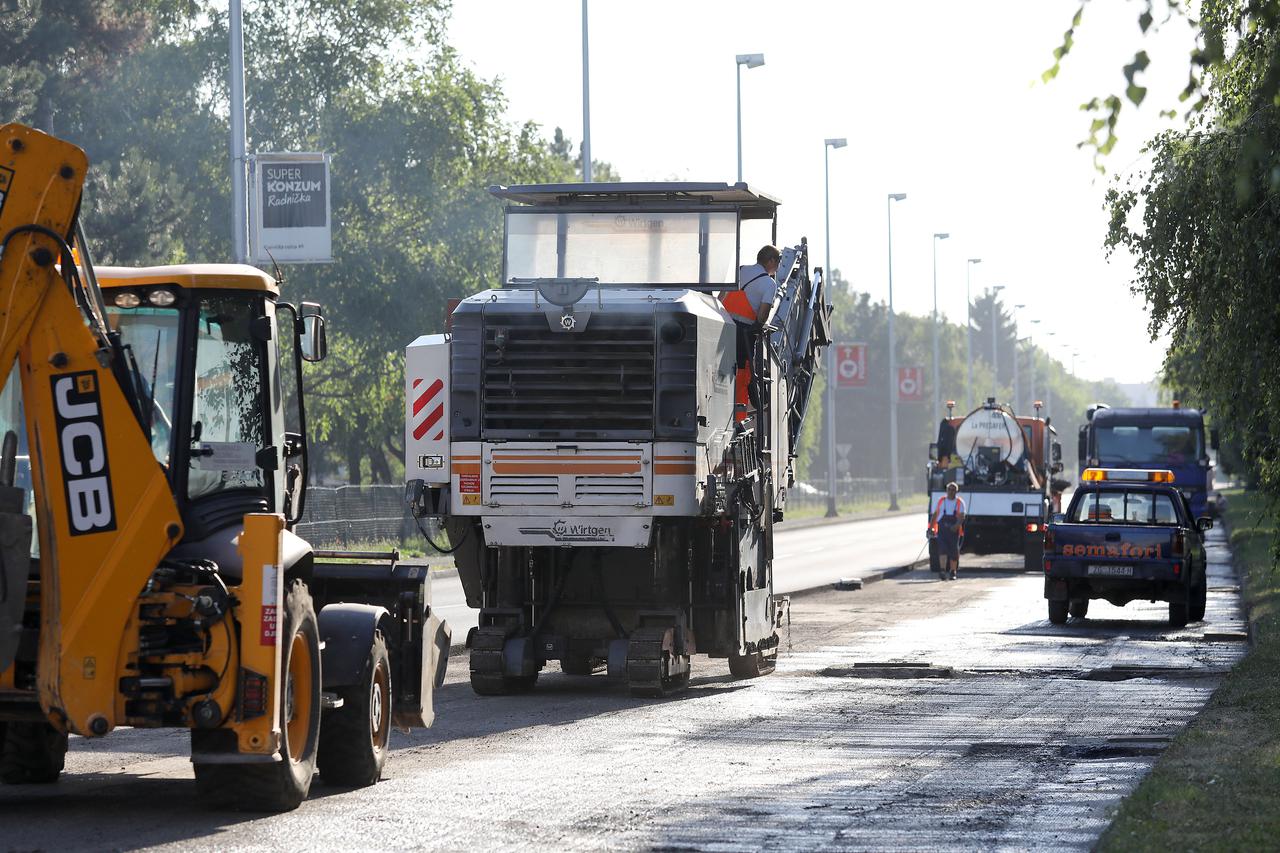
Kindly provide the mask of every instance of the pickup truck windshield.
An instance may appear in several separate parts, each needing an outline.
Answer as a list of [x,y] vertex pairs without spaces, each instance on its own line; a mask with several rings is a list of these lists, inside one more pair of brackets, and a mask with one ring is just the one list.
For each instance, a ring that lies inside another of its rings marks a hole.
[[1099,427],[1096,432],[1097,455],[1103,465],[1150,466],[1178,466],[1193,463],[1203,455],[1203,431],[1192,426],[1172,425],[1146,426],[1116,425]]
[[1077,523],[1178,525],[1178,517],[1170,495],[1133,490],[1084,493],[1072,508],[1068,520]]
[[593,212],[571,213],[511,210],[506,216],[505,282],[515,279],[561,278],[597,278],[601,284],[628,285],[736,285],[737,215],[733,211],[667,212],[637,209],[629,212]]

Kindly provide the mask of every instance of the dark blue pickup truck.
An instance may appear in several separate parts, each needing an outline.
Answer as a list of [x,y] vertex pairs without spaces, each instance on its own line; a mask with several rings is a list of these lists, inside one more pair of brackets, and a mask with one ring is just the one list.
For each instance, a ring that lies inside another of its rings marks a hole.
[[1044,554],[1045,589],[1050,622],[1063,625],[1069,616],[1085,618],[1090,599],[1104,599],[1119,607],[1135,600],[1166,601],[1169,605],[1169,623],[1176,628],[1204,618],[1206,599],[1206,560],[1203,533],[1213,526],[1209,517],[1194,518],[1186,498],[1173,483],[1173,472],[1130,469],[1087,469],[1065,515],[1056,515],[1046,528]]

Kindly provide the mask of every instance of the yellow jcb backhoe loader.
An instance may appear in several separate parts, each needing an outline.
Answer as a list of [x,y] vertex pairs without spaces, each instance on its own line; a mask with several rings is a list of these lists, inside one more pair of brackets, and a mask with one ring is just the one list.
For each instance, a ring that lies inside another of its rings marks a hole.
[[[325,324],[319,305],[281,302],[277,281],[253,267],[232,265],[94,269],[77,217],[88,162],[81,149],[34,130],[13,124],[0,127],[0,596],[0,780],[9,783],[52,782],[62,772],[68,734],[100,738],[119,726],[189,728],[197,789],[209,801],[271,812],[294,808],[307,796],[315,771],[329,784],[370,785],[380,777],[392,725],[431,725],[433,689],[442,682],[449,644],[448,628],[431,613],[428,572],[396,563],[396,556],[317,551],[292,531],[304,508],[308,456],[301,363],[325,357]],[[286,432],[286,412],[299,431]]]

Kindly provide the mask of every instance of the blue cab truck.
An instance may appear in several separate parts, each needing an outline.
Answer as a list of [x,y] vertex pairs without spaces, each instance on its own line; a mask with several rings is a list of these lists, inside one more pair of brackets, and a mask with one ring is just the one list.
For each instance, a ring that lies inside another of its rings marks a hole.
[[1086,410],[1086,422],[1080,427],[1078,442],[1079,472],[1091,468],[1114,468],[1173,471],[1174,484],[1188,497],[1194,517],[1210,514],[1209,494],[1212,490],[1213,468],[1207,449],[1218,449],[1217,431],[1211,429],[1207,445],[1203,412],[1192,408],[1183,408],[1175,401],[1172,408],[1114,408],[1098,403]]
[[1168,470],[1086,469],[1066,513],[1055,515],[1046,527],[1044,541],[1044,595],[1052,624],[1065,624],[1069,617],[1086,618],[1090,599],[1103,599],[1119,607],[1136,600],[1166,601],[1170,626],[1177,628],[1204,618],[1207,592],[1206,557],[1203,535],[1214,523],[1206,516],[1196,517],[1184,493],[1174,484],[1174,473]]

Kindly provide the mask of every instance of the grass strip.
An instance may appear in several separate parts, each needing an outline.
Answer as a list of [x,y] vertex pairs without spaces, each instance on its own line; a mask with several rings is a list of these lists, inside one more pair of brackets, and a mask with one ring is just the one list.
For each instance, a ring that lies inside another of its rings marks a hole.
[[1235,850],[1274,849],[1280,842],[1280,572],[1276,559],[1277,529],[1275,512],[1261,496],[1241,490],[1228,490],[1225,513],[1234,560],[1243,582],[1243,597],[1254,640],[1253,648],[1225,679],[1200,715],[1176,738],[1135,792],[1121,804],[1114,821],[1098,843],[1101,851]]

